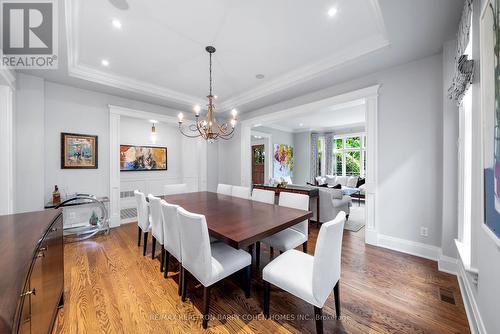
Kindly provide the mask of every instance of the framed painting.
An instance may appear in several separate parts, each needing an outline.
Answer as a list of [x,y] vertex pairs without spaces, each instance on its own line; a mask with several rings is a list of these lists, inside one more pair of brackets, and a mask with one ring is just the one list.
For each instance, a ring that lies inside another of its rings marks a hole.
[[481,44],[481,59],[480,63],[481,77],[481,114],[483,129],[483,157],[484,179],[484,202],[485,224],[491,235],[495,236],[498,244],[500,245],[500,25],[500,0],[489,0],[481,16],[480,30]]
[[163,171],[167,170],[167,148],[165,147],[142,146],[126,145],[120,145],[120,171]]
[[98,137],[94,135],[90,135],[67,133],[61,133],[61,169],[98,169]]
[[291,145],[283,144],[275,144],[274,147],[273,170],[273,174],[274,178],[278,178],[282,177],[284,178],[293,176],[293,170],[294,166],[293,161],[293,148]]

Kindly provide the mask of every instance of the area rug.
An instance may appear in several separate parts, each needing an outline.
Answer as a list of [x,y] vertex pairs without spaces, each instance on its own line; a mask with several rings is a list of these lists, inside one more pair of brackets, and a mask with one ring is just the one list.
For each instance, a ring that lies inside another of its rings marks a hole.
[[345,230],[348,230],[353,232],[357,232],[362,229],[365,225],[365,207],[363,206],[359,207],[353,205],[353,207],[351,207],[349,218],[345,224],[344,227]]

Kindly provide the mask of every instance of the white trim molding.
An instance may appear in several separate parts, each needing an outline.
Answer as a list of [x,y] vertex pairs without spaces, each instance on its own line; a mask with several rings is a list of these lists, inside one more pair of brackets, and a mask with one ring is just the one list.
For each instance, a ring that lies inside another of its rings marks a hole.
[[444,272],[455,275],[457,275],[458,267],[458,260],[455,258],[447,256],[442,254],[442,250],[440,249],[438,261],[438,270]]
[[457,261],[457,277],[462,297],[468,320],[470,329],[473,334],[487,334],[486,328],[482,319],[477,303],[473,289],[476,289],[471,284],[469,279],[467,276],[467,272],[461,262],[462,261]]
[[[286,73],[253,89],[232,97],[219,105],[219,110],[229,110],[235,107],[270,95],[319,77],[343,65],[348,62],[390,46],[384,20],[377,0],[369,0],[368,4],[373,10],[377,28],[377,33],[370,37],[360,41],[328,57]],[[79,56],[79,33],[78,29],[80,7],[79,1],[73,0],[65,0],[65,16],[68,62],[68,72],[69,76],[143,95],[159,98],[189,106],[196,104],[204,105],[206,102],[197,97],[144,81],[106,72],[81,63]]]
[[436,261],[438,260],[441,253],[440,247],[435,246],[408,240],[390,236],[379,234],[378,233],[376,246],[382,247],[404,253]]
[[3,162],[0,166],[0,186],[2,190],[0,197],[0,215],[12,214],[14,209],[14,126],[13,93],[13,88],[7,86],[0,86],[0,141],[2,150]]

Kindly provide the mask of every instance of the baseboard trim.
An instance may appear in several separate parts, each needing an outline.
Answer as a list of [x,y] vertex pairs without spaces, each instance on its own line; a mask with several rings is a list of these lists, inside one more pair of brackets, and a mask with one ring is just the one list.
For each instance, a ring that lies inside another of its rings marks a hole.
[[408,240],[380,234],[378,234],[376,247],[377,246],[397,251],[408,254],[413,255],[432,260],[438,261],[441,251],[439,247]]
[[457,269],[457,264],[458,260],[455,258],[450,257],[442,254],[442,252],[441,251],[439,256],[438,263],[438,270],[444,272],[455,275],[457,275],[458,270]]
[[462,261],[457,261],[456,268],[457,266],[457,277],[468,320],[470,329],[473,334],[487,334],[486,329],[478,308],[476,300],[473,293],[471,284],[464,267],[461,262]]

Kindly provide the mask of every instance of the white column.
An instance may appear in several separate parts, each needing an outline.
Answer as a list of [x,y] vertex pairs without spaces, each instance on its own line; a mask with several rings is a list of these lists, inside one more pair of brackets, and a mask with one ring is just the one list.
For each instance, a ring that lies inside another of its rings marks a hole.
[[14,154],[14,143],[13,138],[14,134],[13,111],[13,91],[11,87],[7,86],[0,86],[0,145],[2,153],[2,162],[0,165],[0,215],[12,214],[13,212],[14,186],[14,168],[13,164],[15,159]]
[[377,160],[378,154],[377,150],[378,146],[378,126],[377,122],[378,96],[371,96],[366,99],[367,104],[366,113],[366,119],[367,145],[366,149],[367,159],[367,167],[365,172],[366,176],[365,194],[366,212],[366,226],[365,239],[366,243],[376,245],[378,242],[378,236],[376,222],[376,213],[375,208],[377,207],[376,203],[377,177]]
[[118,226],[121,224],[120,211],[120,114],[114,113],[112,108],[110,108],[110,159],[110,186],[109,197],[110,201],[109,205],[110,227]]

